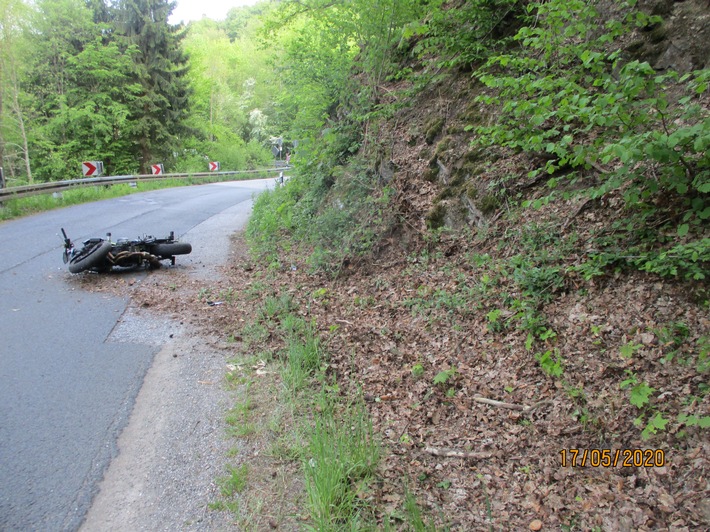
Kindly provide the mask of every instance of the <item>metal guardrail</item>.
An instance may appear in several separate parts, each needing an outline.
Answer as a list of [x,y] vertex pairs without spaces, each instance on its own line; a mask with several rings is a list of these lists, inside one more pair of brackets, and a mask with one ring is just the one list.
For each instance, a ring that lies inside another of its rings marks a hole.
[[157,175],[148,174],[84,178],[61,181],[47,182],[29,185],[4,188],[0,188],[0,201],[47,193],[59,192],[76,187],[96,185],[110,185],[128,182],[149,181],[173,178],[204,178],[225,175],[233,175],[263,173],[269,174],[282,172],[288,167],[269,167],[262,169],[239,171],[203,172],[193,173],[180,173]]

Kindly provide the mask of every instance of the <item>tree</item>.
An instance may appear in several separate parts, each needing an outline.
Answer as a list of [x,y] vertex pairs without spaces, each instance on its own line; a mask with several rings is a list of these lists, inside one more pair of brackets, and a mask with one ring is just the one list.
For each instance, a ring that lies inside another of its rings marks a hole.
[[[256,14],[247,11],[239,34],[230,40],[225,29],[227,24],[204,19],[190,24],[183,45],[190,58],[190,70],[188,77],[192,91],[189,124],[196,132],[195,139],[191,140],[184,155],[193,154],[193,164],[204,169],[204,157],[220,161],[225,169],[251,168],[262,165],[271,160],[272,154],[263,141],[271,134],[270,128],[274,125],[273,112],[276,94],[270,50],[261,48],[256,44],[255,29],[260,23]],[[254,110],[258,110],[260,121],[249,120]],[[181,168],[190,168],[181,163]]]
[[38,2],[32,31],[25,34],[29,49],[26,72],[22,80],[29,107],[30,145],[35,173],[43,180],[66,179],[78,175],[82,160],[104,159],[107,170],[123,172],[135,170],[134,158],[129,156],[130,146],[126,133],[132,89],[130,76],[134,69],[131,59],[131,49],[121,49],[112,37],[112,25],[105,23],[94,23],[99,18],[107,16],[102,3],[95,0],[93,10],[88,8],[82,0],[45,0]]
[[27,8],[20,0],[0,0],[0,165],[8,175],[14,177],[19,170],[18,159],[22,159],[24,163],[24,168],[28,182],[32,184],[32,175],[30,163],[28,143],[22,107],[20,101],[20,87],[18,77],[18,68],[22,63],[22,49],[20,37],[21,30],[26,21]]
[[293,116],[293,135],[300,139],[322,128],[328,118],[334,117],[336,108],[345,109],[347,100],[359,100],[357,113],[364,116],[368,111],[367,107],[377,102],[381,82],[396,70],[392,54],[403,35],[405,27],[418,21],[430,10],[438,7],[441,0],[286,0],[280,4],[280,9],[272,11],[265,27],[266,38],[281,45],[284,51],[278,64],[285,88],[282,92],[281,107]]
[[141,173],[146,173],[152,163],[172,159],[179,149],[180,137],[188,133],[185,122],[189,112],[190,95],[186,75],[188,71],[188,59],[180,46],[185,33],[181,25],[170,25],[167,21],[175,4],[166,0],[119,0],[117,7],[117,31],[122,37],[124,49],[129,50],[135,46],[133,81],[139,87],[130,104],[128,136],[131,140]]

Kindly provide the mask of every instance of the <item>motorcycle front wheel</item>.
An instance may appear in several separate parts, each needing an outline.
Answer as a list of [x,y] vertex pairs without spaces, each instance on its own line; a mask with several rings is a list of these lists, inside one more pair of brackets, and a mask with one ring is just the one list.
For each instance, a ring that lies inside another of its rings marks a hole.
[[77,273],[97,267],[103,263],[111,249],[112,245],[109,241],[102,241],[83,249],[71,259],[68,268],[71,273]]

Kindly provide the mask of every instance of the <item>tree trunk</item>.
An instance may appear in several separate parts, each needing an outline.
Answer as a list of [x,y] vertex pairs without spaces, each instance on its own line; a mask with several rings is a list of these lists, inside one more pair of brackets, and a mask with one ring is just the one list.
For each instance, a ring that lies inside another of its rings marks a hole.
[[10,88],[12,92],[11,97],[12,111],[14,112],[22,141],[22,151],[25,164],[27,180],[28,184],[33,184],[30,159],[29,154],[28,142],[22,110],[19,100],[19,93],[20,89],[17,79],[17,74],[13,64],[10,64]]

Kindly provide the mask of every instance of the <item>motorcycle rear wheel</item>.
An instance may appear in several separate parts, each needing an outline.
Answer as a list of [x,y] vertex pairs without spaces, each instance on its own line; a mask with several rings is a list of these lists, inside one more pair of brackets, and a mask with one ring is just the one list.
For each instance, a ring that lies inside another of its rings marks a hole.
[[68,268],[71,273],[77,273],[97,267],[103,263],[111,249],[112,245],[109,241],[102,241],[95,244],[91,247],[82,249],[78,254],[71,259]]
[[184,242],[175,242],[173,243],[157,244],[152,247],[151,253],[161,258],[169,258],[178,255],[191,254],[192,248],[191,244]]

